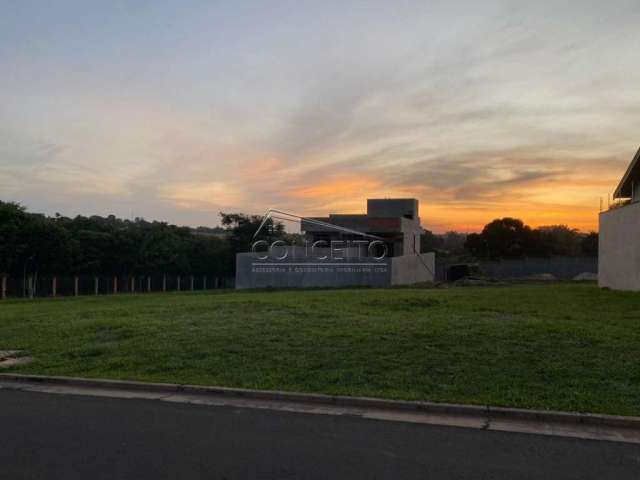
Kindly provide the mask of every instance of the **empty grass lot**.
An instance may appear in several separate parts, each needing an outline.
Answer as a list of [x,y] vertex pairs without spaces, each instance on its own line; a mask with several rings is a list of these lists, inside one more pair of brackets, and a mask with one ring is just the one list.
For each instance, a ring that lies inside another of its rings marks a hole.
[[352,395],[634,415],[640,415],[640,294],[600,290],[594,285],[561,283],[439,289],[375,289],[151,294],[7,301],[0,303],[0,349],[26,349],[36,358],[32,364],[13,369],[18,372],[215,385]]

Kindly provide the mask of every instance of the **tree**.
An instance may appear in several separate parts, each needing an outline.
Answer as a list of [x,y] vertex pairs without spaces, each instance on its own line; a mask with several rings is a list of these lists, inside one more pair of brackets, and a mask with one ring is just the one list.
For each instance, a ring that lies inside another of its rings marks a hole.
[[526,256],[551,256],[555,255],[566,256],[588,255],[592,256],[597,255],[598,234],[593,232],[587,235],[582,234],[577,230],[564,225],[545,226],[533,229],[525,225],[521,220],[508,217],[494,220],[485,226],[480,234],[475,233],[468,235],[464,248],[476,257],[507,258]]
[[480,234],[476,233],[472,233],[467,236],[464,247],[467,250],[476,257],[481,257],[485,256],[488,249],[484,237]]
[[[18,203],[0,202],[0,272],[22,277],[25,267],[30,273],[57,274],[136,274],[167,273],[180,274],[197,273],[224,276],[232,274],[235,264],[234,255],[226,238],[219,238],[221,229],[179,227],[162,222],[148,222],[141,218],[130,220],[119,219],[112,215],[105,217],[98,216],[69,218],[57,214],[53,217],[30,213]],[[237,214],[237,221],[244,226],[244,215]],[[241,227],[237,232],[236,239],[242,237]],[[275,230],[283,229],[278,225]]]
[[235,268],[235,258],[231,251],[230,246],[228,241],[217,238],[200,237],[196,236],[191,244],[191,250],[189,257],[193,263],[193,272],[199,274],[205,274],[214,272],[220,276],[228,276],[233,275]]
[[71,262],[72,245],[69,233],[53,220],[38,214],[27,213],[25,208],[17,203],[9,202],[0,202],[0,272],[22,275],[25,268],[31,273],[35,273],[39,271],[48,272],[66,272]]
[[442,248],[447,251],[453,253],[457,254],[462,253],[467,238],[467,234],[453,231],[447,231],[442,237]]
[[580,253],[585,256],[598,257],[598,252],[599,236],[597,232],[591,232],[582,238],[580,245]]
[[224,266],[225,270],[235,271],[235,254],[250,251],[253,243],[259,240],[265,240],[270,243],[277,239],[281,239],[285,237],[284,225],[280,222],[275,222],[270,218],[263,222],[263,218],[259,216],[253,216],[237,213],[221,213],[221,222],[228,232],[229,254],[228,263]]
[[69,232],[60,226],[41,215],[32,215],[29,220],[21,229],[19,242],[22,250],[20,261],[26,262],[28,258],[33,260],[29,262],[32,266],[32,273],[40,272],[47,273],[69,273],[72,256],[72,246]]
[[432,252],[438,250],[442,248],[444,244],[442,237],[438,235],[435,235],[432,231],[428,230],[424,230],[424,232],[421,236],[420,243],[421,241],[420,250],[422,252]]
[[249,216],[244,214],[234,213],[221,213],[221,223],[226,228],[229,233],[229,239],[232,251],[235,253],[250,251],[253,242],[257,240],[266,240],[270,242],[282,238],[285,234],[284,225],[280,222],[275,222],[270,218],[263,223],[263,218],[259,216]]
[[7,273],[15,272],[20,258],[23,254],[23,246],[20,240],[20,233],[29,219],[24,207],[16,203],[0,201],[0,273]]
[[533,242],[533,238],[530,227],[524,225],[521,220],[508,217],[500,219],[496,219],[485,226],[481,234],[485,250],[480,253],[492,258],[509,257],[518,257],[522,256],[529,250]]
[[578,231],[565,225],[554,225],[550,226],[543,226],[536,229],[539,233],[544,255],[553,255],[574,256],[580,254],[580,249],[581,237]]

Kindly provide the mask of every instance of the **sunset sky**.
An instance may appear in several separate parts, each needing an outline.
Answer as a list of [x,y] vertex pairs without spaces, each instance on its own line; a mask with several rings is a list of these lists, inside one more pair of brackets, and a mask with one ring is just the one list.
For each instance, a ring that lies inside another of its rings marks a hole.
[[640,145],[640,2],[636,0],[550,2],[478,1],[355,2],[76,1],[0,1],[0,199],[20,201],[33,212],[135,216],[189,225],[217,225],[219,210],[261,214],[270,206],[302,215],[362,212],[369,197],[418,197],[423,226],[439,233],[450,229],[473,232],[495,217],[515,216],[532,225],[567,224],[585,231],[596,228],[600,197],[607,198]]

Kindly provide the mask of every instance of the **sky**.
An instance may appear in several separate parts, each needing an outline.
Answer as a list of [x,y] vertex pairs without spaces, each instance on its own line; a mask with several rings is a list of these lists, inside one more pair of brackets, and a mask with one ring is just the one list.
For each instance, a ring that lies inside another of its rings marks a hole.
[[18,201],[34,212],[139,217],[192,226],[219,224],[219,211],[261,214],[271,207],[301,215],[365,212],[367,198],[418,197],[423,227],[435,231],[476,231],[495,218],[514,215],[532,226],[566,224],[584,231],[596,230],[601,198],[606,202],[640,144],[640,4],[637,0],[525,2],[511,1],[265,1],[26,1],[0,0],[0,200]]

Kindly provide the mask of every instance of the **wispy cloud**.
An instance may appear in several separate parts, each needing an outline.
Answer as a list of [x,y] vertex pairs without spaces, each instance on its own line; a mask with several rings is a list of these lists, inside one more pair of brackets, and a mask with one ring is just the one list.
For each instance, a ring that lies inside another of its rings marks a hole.
[[[471,1],[455,5],[419,2],[395,9],[383,4],[362,10],[349,5],[317,7],[312,16],[323,24],[308,23],[310,13],[304,7],[243,10],[227,4],[193,13],[169,1],[153,13],[105,8],[101,19],[84,8],[65,6],[49,11],[18,9],[1,22],[0,64],[7,73],[0,81],[0,185],[2,197],[23,201],[34,209],[70,213],[130,213],[182,223],[214,223],[219,209],[259,213],[272,206],[305,214],[363,210],[366,197],[410,196],[420,198],[424,226],[435,229],[476,229],[497,216],[516,215],[531,223],[568,223],[583,229],[596,228],[599,198],[611,191],[640,142],[635,127],[640,120],[640,71],[637,67],[640,10],[636,2],[557,2],[554,6],[496,1],[481,5]],[[166,35],[147,35],[150,24],[165,25]],[[100,51],[100,61],[87,53]],[[83,29],[67,28],[72,21]]]

